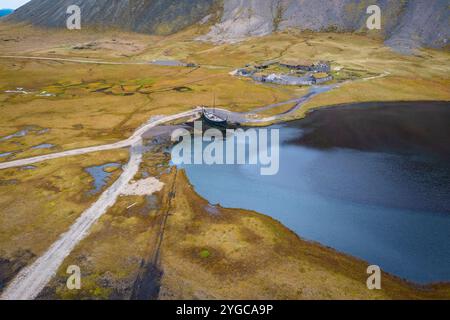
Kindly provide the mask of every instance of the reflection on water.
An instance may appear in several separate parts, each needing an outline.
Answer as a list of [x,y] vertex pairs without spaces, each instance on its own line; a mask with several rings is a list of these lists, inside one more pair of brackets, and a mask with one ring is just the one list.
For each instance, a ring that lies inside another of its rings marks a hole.
[[[302,121],[276,127],[281,129],[280,172],[275,176],[260,176],[258,166],[215,166],[186,166],[188,177],[200,194],[212,203],[218,203],[225,207],[238,207],[268,214],[281,222],[304,238],[316,241],[380,266],[383,270],[415,282],[423,283],[450,280],[450,166],[447,159],[425,152],[394,152],[391,147],[387,153],[381,150],[362,150],[339,147],[316,148],[311,142],[307,147],[293,141],[317,129],[317,122],[307,127],[302,126]],[[365,139],[353,131],[354,140]],[[361,117],[365,116],[363,110],[354,110]],[[398,130],[403,131],[403,127],[398,125]],[[378,135],[375,140],[381,145]],[[406,116],[411,120],[411,113]],[[322,134],[319,129],[315,134]]]
[[0,153],[0,158],[5,158],[10,156],[13,155],[13,152],[7,152],[5,153]]
[[88,192],[90,196],[91,195],[95,195],[99,193],[107,183],[112,173],[107,171],[110,169],[121,167],[119,163],[109,163],[102,165],[89,167],[85,169],[94,179],[94,188]]
[[34,146],[30,149],[50,149],[56,146],[52,144],[44,143],[46,144],[42,144],[35,146]]
[[29,129],[24,129],[17,132],[7,136],[0,138],[0,143],[1,141],[5,141],[18,137],[23,137],[27,135],[29,131]]
[[30,166],[25,166],[20,168],[20,170],[32,170],[36,169],[36,166],[28,165]]
[[171,66],[175,67],[180,66],[186,66],[186,64],[182,62],[175,60],[154,60],[150,63],[154,65],[165,66]]
[[7,141],[16,138],[21,138],[26,136],[31,133],[37,134],[38,135],[42,135],[48,133],[50,130],[46,128],[43,129],[37,126],[28,126],[12,134],[2,137],[0,137],[0,142]]

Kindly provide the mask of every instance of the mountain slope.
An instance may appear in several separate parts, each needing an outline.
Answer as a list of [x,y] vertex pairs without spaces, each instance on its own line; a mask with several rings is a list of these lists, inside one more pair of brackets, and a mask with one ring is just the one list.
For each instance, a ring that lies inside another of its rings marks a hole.
[[55,27],[66,27],[67,8],[71,5],[78,5],[81,9],[81,15],[82,25],[112,27],[117,27],[138,32],[157,34],[170,34],[178,31],[197,22],[209,14],[215,0],[101,0],[33,0],[18,9],[7,19],[11,21],[26,21],[38,26]]
[[301,30],[349,32],[367,32],[366,23],[368,16],[366,10],[369,5],[376,4],[382,9],[382,30],[370,32],[383,37],[389,45],[404,50],[422,46],[431,47],[446,47],[450,33],[448,0],[268,0],[33,0],[5,19],[16,21],[26,21],[36,25],[54,27],[65,27],[66,8],[73,3],[81,7],[83,25],[97,25],[109,27],[118,27],[139,32],[158,34],[171,34],[201,21],[210,14],[217,12],[220,5],[222,15],[220,21],[212,27],[210,32],[200,39],[218,42],[238,41],[247,37],[265,35],[275,31],[296,28]]
[[447,44],[450,31],[448,27],[449,19],[449,9],[447,0],[369,0],[239,0],[225,0],[224,5],[224,11],[221,22],[213,27],[211,31],[204,39],[215,41],[228,41],[239,40],[244,37],[267,34],[277,30],[296,28],[303,30],[322,31],[356,31],[367,32],[366,21],[369,16],[366,12],[367,7],[372,4],[376,4],[382,9],[382,29],[378,33],[386,39],[388,44],[408,49],[421,46],[438,47],[443,47]]

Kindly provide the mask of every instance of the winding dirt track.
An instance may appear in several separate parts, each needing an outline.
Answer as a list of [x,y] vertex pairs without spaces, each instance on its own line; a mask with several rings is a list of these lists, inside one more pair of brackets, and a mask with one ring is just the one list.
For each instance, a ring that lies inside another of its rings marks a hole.
[[4,291],[0,298],[2,300],[30,300],[35,299],[53,277],[64,260],[82,239],[85,238],[93,224],[114,204],[119,196],[138,172],[142,159],[143,150],[142,141],[142,135],[150,129],[162,124],[178,119],[197,115],[199,110],[195,110],[151,120],[146,124],[140,128],[127,140],[110,145],[86,148],[45,156],[15,161],[2,168],[20,166],[26,163],[31,163],[68,156],[77,155],[104,150],[109,150],[131,146],[130,153],[130,159],[128,163],[124,168],[123,172],[116,182],[103,193],[98,200],[79,217],[66,233],[62,234],[58,240],[41,256],[33,263],[20,272]]
[[0,170],[5,169],[30,165],[36,163],[69,156],[73,156],[103,151],[119,149],[132,146],[139,141],[144,133],[150,129],[162,124],[178,119],[195,115],[201,110],[194,110],[170,116],[168,116],[156,119],[152,119],[147,123],[135,131],[133,135],[128,139],[111,144],[83,148],[71,150],[50,154],[24,159],[17,160],[8,162],[0,163]]
[[[142,135],[150,129],[162,124],[182,118],[196,116],[202,111],[198,108],[182,113],[151,120],[137,130],[130,138],[116,143],[72,150],[4,163],[0,163],[0,170],[10,168],[24,166],[40,162],[69,156],[73,156],[102,151],[131,147],[130,159],[123,172],[116,182],[104,192],[96,202],[80,216],[67,232],[63,234],[45,253],[29,266],[23,269],[9,285],[0,296],[0,300],[28,300],[35,299],[55,274],[64,260],[76,246],[88,233],[93,224],[115,203],[117,198],[123,191],[136,174],[142,161]],[[312,87],[309,93],[299,98],[255,109],[252,113],[236,113],[221,109],[215,109],[216,112],[234,121],[244,124],[272,121],[277,120],[299,109],[306,102],[316,95],[332,90],[340,85],[321,87]],[[294,107],[284,113],[263,119],[250,119],[251,115],[262,111],[271,109],[289,103],[295,103]],[[56,60],[83,63],[106,64],[127,64],[125,63],[113,63],[102,61],[91,61],[70,59],[6,56],[0,56],[0,58],[16,58],[46,60]],[[379,76],[363,79],[364,81],[389,76],[387,72]]]
[[[131,62],[110,61],[89,59],[83,59],[70,57],[66,58],[52,57],[28,56],[0,55],[0,58],[6,59],[31,60],[51,61],[64,62],[84,64],[107,65],[159,65],[152,62],[141,61]],[[210,69],[227,69],[230,68],[226,66],[202,64],[200,67]],[[166,65],[165,67],[173,67],[175,66],[170,66]],[[174,67],[180,67],[179,65]]]
[[[250,112],[246,112],[240,113],[236,112],[232,112],[228,110],[219,108],[209,109],[208,110],[215,113],[223,118],[226,118],[232,122],[243,124],[252,124],[265,123],[280,120],[289,115],[292,114],[298,110],[307,102],[317,95],[330,91],[338,87],[338,83],[334,85],[326,86],[315,86],[311,87],[308,93],[302,97],[289,100],[277,103],[254,109]],[[295,103],[295,105],[287,111],[282,113],[267,117],[263,118],[254,118],[258,113],[272,109],[281,106],[285,105]]]
[[[125,189],[136,174],[142,161],[143,150],[142,141],[143,134],[156,126],[182,118],[199,116],[201,109],[197,108],[180,114],[152,119],[144,125],[136,130],[132,136],[125,140],[111,144],[84,148],[72,150],[4,163],[0,163],[0,169],[19,167],[53,159],[127,147],[130,147],[130,159],[118,180],[101,195],[97,201],[80,216],[67,232],[62,235],[46,252],[30,265],[21,270],[0,296],[0,300],[30,300],[35,299],[53,277],[65,259],[81,240],[85,238],[93,225],[116,201],[118,197]],[[219,110],[233,116],[244,122],[252,122],[243,114],[231,113],[225,110]],[[312,96],[311,94],[298,100],[298,107]],[[270,109],[276,105],[268,106]],[[312,94],[317,94],[314,90]]]
[[27,56],[18,56],[6,55],[2,55],[0,58],[11,59],[20,59],[33,60],[56,61],[67,62],[78,63],[91,64],[114,65],[149,65],[149,63],[147,62],[117,62],[98,60],[91,60],[72,58],[65,58],[49,57]]

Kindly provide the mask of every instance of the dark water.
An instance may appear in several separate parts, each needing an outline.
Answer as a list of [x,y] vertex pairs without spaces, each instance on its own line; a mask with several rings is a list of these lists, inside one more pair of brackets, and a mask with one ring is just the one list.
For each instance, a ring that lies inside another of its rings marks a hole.
[[282,142],[280,149],[280,172],[274,176],[261,176],[259,167],[242,165],[186,166],[188,176],[198,192],[213,204],[253,210],[270,215],[306,239],[313,240],[380,266],[383,270],[414,282],[424,283],[450,280],[450,154],[447,143],[450,136],[450,107],[448,103],[400,103],[396,104],[370,104],[318,111],[305,120],[271,127],[279,128]]

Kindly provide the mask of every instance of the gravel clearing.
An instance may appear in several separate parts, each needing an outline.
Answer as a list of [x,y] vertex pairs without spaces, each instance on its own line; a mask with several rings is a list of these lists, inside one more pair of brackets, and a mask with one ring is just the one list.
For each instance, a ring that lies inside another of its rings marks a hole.
[[122,191],[122,195],[135,196],[140,196],[151,195],[163,189],[164,183],[161,182],[157,179],[153,177],[149,177],[151,178],[144,179],[133,183],[128,184]]
[[[32,264],[22,269],[0,296],[0,300],[32,300],[36,298],[56,273],[65,259],[77,245],[81,241],[88,235],[91,228],[109,208],[113,206],[120,195],[129,192],[148,192],[162,188],[160,181],[148,179],[129,185],[139,169],[144,151],[142,140],[142,135],[152,128],[164,123],[178,119],[195,115],[199,110],[190,111],[170,116],[154,118],[140,128],[127,140],[108,146],[108,150],[113,146],[119,147],[130,146],[130,159],[119,179],[101,195],[98,200],[79,217],[66,233],[62,234],[58,240],[41,256]],[[48,159],[103,150],[103,146],[99,146],[60,153],[56,155],[33,158],[32,163]],[[10,168],[27,162],[27,159],[8,163]]]

